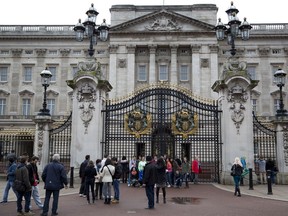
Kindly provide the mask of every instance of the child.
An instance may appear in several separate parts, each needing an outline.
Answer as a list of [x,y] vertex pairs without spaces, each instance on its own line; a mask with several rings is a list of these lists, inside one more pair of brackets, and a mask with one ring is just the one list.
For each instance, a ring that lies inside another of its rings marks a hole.
[[175,183],[176,187],[180,188],[182,185],[182,179],[179,171],[177,170],[175,173]]
[[130,176],[131,184],[133,187],[137,187],[139,186],[138,177],[138,172],[136,168],[137,167],[132,167],[130,172]]

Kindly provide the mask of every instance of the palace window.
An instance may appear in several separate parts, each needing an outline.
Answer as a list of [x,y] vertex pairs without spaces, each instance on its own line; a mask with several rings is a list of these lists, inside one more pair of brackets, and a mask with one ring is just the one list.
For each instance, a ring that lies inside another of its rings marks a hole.
[[254,111],[255,115],[257,112],[257,99],[251,99],[252,111]]
[[49,65],[48,70],[52,73],[51,82],[56,82],[56,68],[57,70],[56,66],[50,66]]
[[25,66],[24,69],[23,77],[23,81],[27,82],[31,82],[32,80],[32,67],[30,66]]
[[252,80],[256,80],[256,67],[254,66],[248,66],[247,68],[247,72]]
[[4,98],[0,98],[0,115],[5,115],[6,105],[6,99]]
[[30,115],[31,111],[31,100],[26,98],[25,98],[23,99],[22,100],[22,115],[26,116],[29,115]]
[[280,100],[278,99],[274,99],[274,113],[278,112],[276,111],[280,109]]
[[55,115],[55,99],[47,99],[47,109],[49,109],[50,113],[50,115]]
[[160,65],[159,68],[159,80],[162,81],[168,81],[168,66],[166,65]]
[[138,78],[137,76],[138,81],[147,81],[147,80],[146,65],[139,65],[138,68]]
[[179,77],[180,81],[188,81],[189,77],[188,76],[188,65],[181,65],[180,68],[180,79]]
[[8,80],[8,67],[6,66],[1,66],[0,69],[0,82],[7,82]]

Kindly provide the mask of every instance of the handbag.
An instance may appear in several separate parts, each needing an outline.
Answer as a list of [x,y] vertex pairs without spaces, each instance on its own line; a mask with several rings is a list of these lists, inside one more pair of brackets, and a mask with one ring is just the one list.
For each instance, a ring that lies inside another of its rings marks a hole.
[[13,184],[13,186],[12,186],[15,191],[21,192],[25,192],[26,191],[26,187],[24,183],[23,182],[16,179]]
[[234,165],[233,164],[231,172],[231,176],[235,176],[236,174],[236,166]]

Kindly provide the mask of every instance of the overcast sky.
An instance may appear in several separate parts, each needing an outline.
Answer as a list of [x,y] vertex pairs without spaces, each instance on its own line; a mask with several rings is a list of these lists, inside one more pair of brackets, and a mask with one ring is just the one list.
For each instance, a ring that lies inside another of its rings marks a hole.
[[[111,5],[122,4],[145,5],[171,5],[175,5],[210,4],[215,4],[219,8],[218,13],[218,17],[222,18],[223,23],[227,23],[227,16],[225,12],[230,6],[230,0],[1,0],[0,6],[1,10],[0,15],[0,25],[75,25],[80,17],[83,22],[86,18],[86,13],[92,2],[99,13],[97,20],[97,24],[101,24],[103,18],[106,18],[108,24],[110,24],[110,14],[109,9]],[[288,23],[288,17],[287,0],[259,1],[261,0],[235,0],[234,4],[239,11],[238,16],[241,22],[245,16],[249,23]],[[217,20],[215,20],[216,25]]]

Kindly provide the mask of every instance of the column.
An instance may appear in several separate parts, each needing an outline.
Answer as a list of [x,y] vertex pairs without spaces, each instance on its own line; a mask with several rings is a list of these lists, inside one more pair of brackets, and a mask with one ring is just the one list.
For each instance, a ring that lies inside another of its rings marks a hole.
[[118,45],[110,45],[109,48],[110,55],[109,66],[109,82],[113,88],[111,92],[109,94],[109,98],[114,98],[116,97],[117,87],[117,53]]
[[201,80],[200,65],[200,53],[201,46],[197,45],[193,45],[191,46],[192,50],[192,77],[192,92],[195,94],[200,95]]
[[156,46],[152,45],[150,46],[149,47],[150,56],[149,61],[149,84],[155,83],[156,81],[156,76],[157,78],[155,65],[156,59]]
[[170,83],[173,84],[178,84],[177,65],[177,51],[178,45],[174,44],[170,46],[171,48],[171,78]]
[[39,167],[38,165],[39,172],[42,172],[45,166],[50,162],[49,159],[49,131],[53,122],[53,121],[50,116],[43,116],[37,115],[34,120],[36,124],[35,138],[34,143],[33,154],[39,157]]
[[[214,82],[218,79],[218,46],[216,45],[211,45],[209,46],[210,50],[210,62],[211,60],[210,67],[210,86],[212,86]],[[211,95],[213,99],[217,99],[218,98],[218,94],[213,92],[212,91]]]
[[135,51],[136,47],[132,45],[128,45],[130,46],[127,46],[128,56],[127,77],[127,93],[130,93],[134,91],[135,87]]
[[277,178],[278,184],[288,184],[288,133],[287,129],[288,121],[288,116],[283,116],[279,117],[276,117],[276,118],[273,122],[276,128],[276,140],[277,146],[276,144],[277,159],[276,163],[278,167],[279,173],[277,174]]

